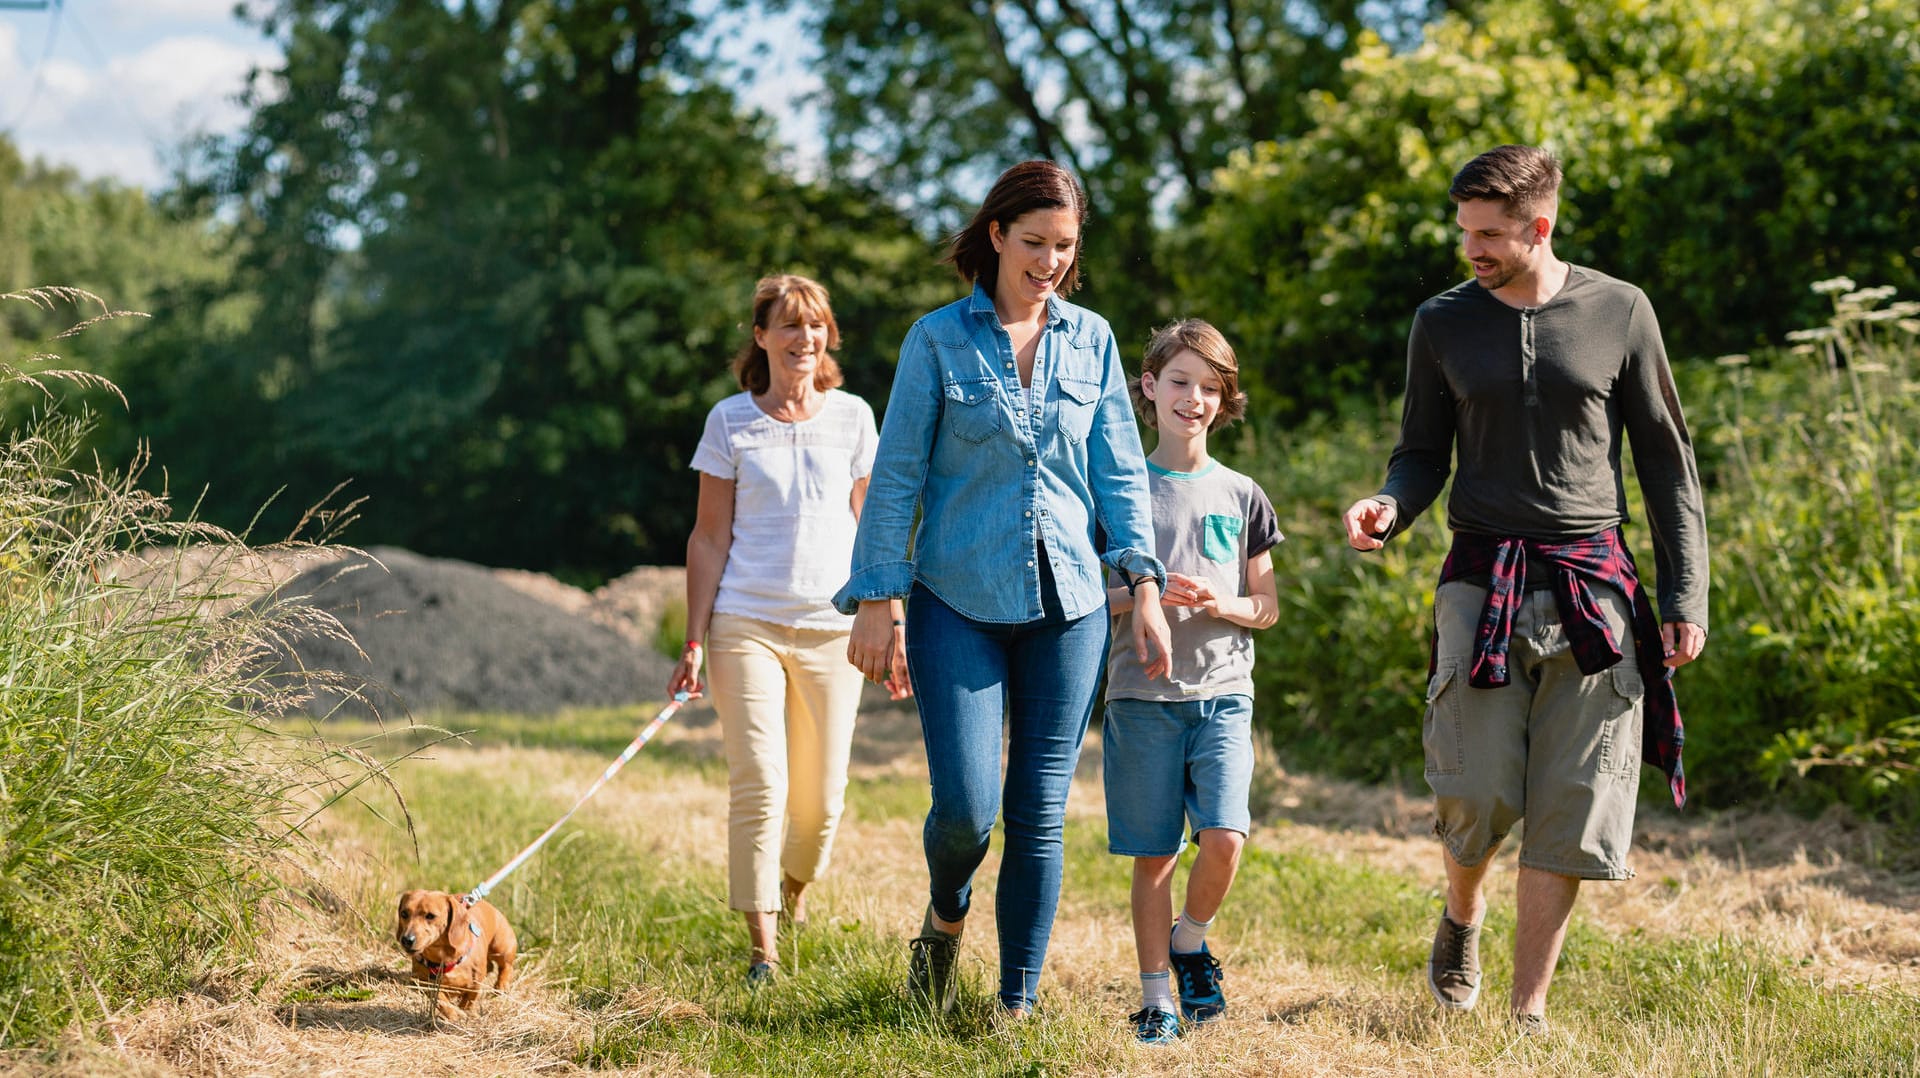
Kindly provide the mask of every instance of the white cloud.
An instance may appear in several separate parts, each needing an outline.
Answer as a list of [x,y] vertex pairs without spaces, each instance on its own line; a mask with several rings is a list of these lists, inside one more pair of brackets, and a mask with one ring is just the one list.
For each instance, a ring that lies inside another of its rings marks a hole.
[[[240,44],[196,34],[161,38],[136,52],[108,56],[105,67],[82,65],[60,58],[30,67],[20,61],[18,40],[10,50],[0,35],[0,101],[19,104],[0,108],[0,123],[16,122],[10,135],[26,154],[73,166],[87,176],[107,176],[149,187],[165,180],[160,154],[198,133],[235,131],[245,120],[245,113],[235,100],[251,67],[274,63],[277,54],[268,42]],[[38,94],[32,91],[37,70]]]

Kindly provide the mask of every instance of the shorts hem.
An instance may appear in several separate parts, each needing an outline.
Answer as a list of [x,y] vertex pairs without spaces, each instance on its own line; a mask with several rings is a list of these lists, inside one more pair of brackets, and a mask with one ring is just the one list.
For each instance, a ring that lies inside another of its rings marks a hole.
[[1177,847],[1170,850],[1143,852],[1137,848],[1123,848],[1110,844],[1108,848],[1110,854],[1118,856],[1137,858],[1156,858],[1177,856],[1184,852],[1188,844],[1184,841]]
[[1632,869],[1624,865],[1587,864],[1578,866],[1531,857],[1523,853],[1517,860],[1520,867],[1533,869],[1571,878],[1601,882],[1621,882],[1634,878],[1635,874]]

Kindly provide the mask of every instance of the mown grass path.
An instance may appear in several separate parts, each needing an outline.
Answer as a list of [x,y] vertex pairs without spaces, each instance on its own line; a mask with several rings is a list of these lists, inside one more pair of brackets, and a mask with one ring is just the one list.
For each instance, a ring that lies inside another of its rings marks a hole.
[[710,710],[677,721],[493,897],[521,935],[524,981],[460,1028],[425,1029],[425,1007],[389,938],[392,903],[407,886],[467,890],[566,809],[633,732],[634,713],[596,713],[545,720],[482,716],[441,720],[471,742],[436,746],[397,772],[418,837],[418,859],[392,804],[342,805],[314,835],[322,857],[301,905],[283,912],[261,968],[235,972],[225,996],[198,996],[129,1017],[115,1028],[124,1047],[75,1062],[205,1074],[459,1074],[579,1073],[829,1075],[1920,1074],[1920,909],[1913,881],[1882,867],[1871,830],[1777,818],[1649,816],[1634,881],[1587,889],[1556,981],[1550,1038],[1519,1041],[1503,1019],[1511,936],[1511,853],[1496,872],[1485,956],[1490,982],[1479,1013],[1442,1017],[1427,997],[1420,974],[1438,905],[1436,855],[1419,798],[1262,770],[1247,864],[1212,937],[1228,973],[1229,1017],[1169,1049],[1134,1046],[1123,1025],[1137,993],[1127,915],[1128,862],[1106,854],[1097,736],[1091,738],[1069,814],[1067,882],[1037,1020],[1006,1029],[993,1022],[992,886],[982,887],[965,947],[966,990],[960,1015],[938,1023],[905,1002],[906,937],[916,926],[926,882],[918,845],[926,784],[912,713],[880,708],[864,718],[849,809],[830,876],[813,891],[809,932],[783,944],[789,976],[758,994],[744,987],[744,931],[724,905],[725,776]]

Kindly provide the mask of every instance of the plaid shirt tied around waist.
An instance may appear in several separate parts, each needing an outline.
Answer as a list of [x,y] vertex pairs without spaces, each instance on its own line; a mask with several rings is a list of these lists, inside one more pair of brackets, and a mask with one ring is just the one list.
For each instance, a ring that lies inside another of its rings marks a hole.
[[[1685,781],[1682,759],[1684,732],[1672,680],[1673,670],[1665,665],[1658,618],[1646,590],[1641,585],[1633,558],[1617,527],[1581,539],[1557,543],[1456,532],[1439,583],[1468,578],[1488,578],[1490,593],[1477,628],[1468,684],[1478,688],[1503,687],[1510,682],[1508,660],[1512,629],[1529,575],[1529,558],[1534,559],[1533,580],[1541,580],[1540,562],[1551,569],[1551,587],[1574,659],[1584,675],[1598,674],[1622,660],[1623,653],[1591,588],[1596,584],[1614,587],[1631,603],[1637,662],[1645,687],[1642,759],[1665,773],[1677,807],[1685,804]],[[1437,667],[1437,636],[1430,657],[1430,678]]]

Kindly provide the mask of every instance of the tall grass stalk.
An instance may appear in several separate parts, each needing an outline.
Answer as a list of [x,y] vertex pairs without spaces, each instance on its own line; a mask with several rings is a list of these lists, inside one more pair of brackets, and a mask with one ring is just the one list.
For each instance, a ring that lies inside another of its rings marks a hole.
[[[246,962],[263,901],[280,887],[277,862],[313,810],[315,789],[340,791],[353,782],[352,753],[274,731],[265,720],[299,701],[317,675],[263,675],[259,657],[289,630],[343,633],[331,616],[282,598],[240,601],[260,589],[244,579],[244,542],[190,516],[175,520],[168,497],[141,489],[142,457],[120,473],[75,467],[92,428],[90,417],[46,410],[0,446],[0,1045],[41,1045],[71,1028],[86,1030],[132,1005],[185,988],[202,976]],[[43,353],[0,368],[0,393],[38,392],[48,410],[58,405],[57,382],[117,393],[104,379],[47,366],[55,357]],[[36,289],[0,297],[50,308],[72,303],[106,306],[84,292]]]
[[1788,790],[1811,807],[1837,799],[1869,811],[1920,811],[1920,660],[1912,646],[1920,627],[1920,586],[1905,558],[1920,530],[1920,302],[1892,302],[1892,288],[1859,288],[1840,277],[1812,286],[1834,300],[1829,324],[1793,333],[1789,350],[1762,355],[1722,357],[1724,385],[1706,432],[1719,457],[1710,523],[1715,549],[1716,663],[1703,670],[1720,707],[1707,726],[1717,739],[1763,747],[1750,774]]

